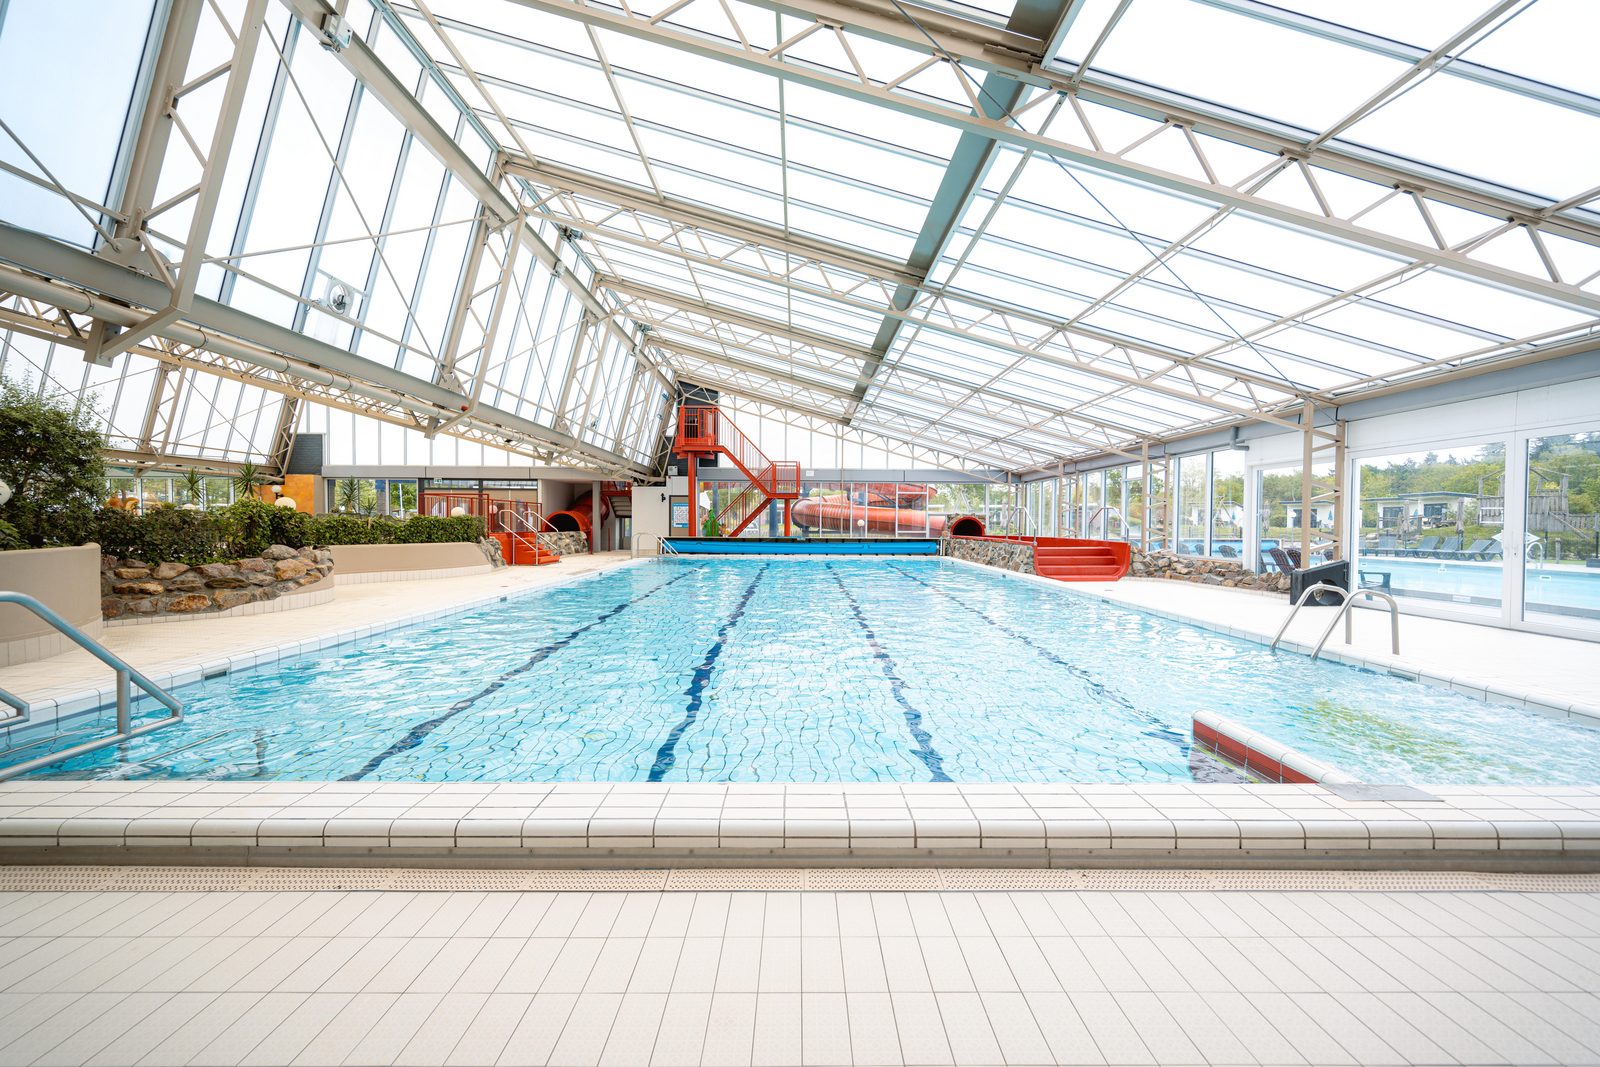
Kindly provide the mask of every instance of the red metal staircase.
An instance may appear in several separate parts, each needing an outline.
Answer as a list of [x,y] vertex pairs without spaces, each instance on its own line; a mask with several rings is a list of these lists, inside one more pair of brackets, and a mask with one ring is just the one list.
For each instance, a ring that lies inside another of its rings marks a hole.
[[698,533],[695,461],[708,456],[725,455],[750,483],[726,500],[715,515],[715,526],[727,537],[739,536],[763,511],[772,500],[784,500],[784,533],[789,535],[789,504],[800,496],[800,476],[798,462],[769,460],[754,443],[714,406],[685,404],[679,411],[677,434],[673,448],[674,454],[688,461],[690,530]]

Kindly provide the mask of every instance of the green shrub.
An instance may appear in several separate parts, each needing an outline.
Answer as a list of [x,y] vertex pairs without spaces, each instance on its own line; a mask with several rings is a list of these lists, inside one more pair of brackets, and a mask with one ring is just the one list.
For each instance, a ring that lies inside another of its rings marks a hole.
[[272,545],[279,544],[294,548],[310,545],[311,518],[290,508],[273,505],[254,499],[242,499],[215,513],[221,516],[227,532],[227,539],[235,555],[242,557],[258,556]]
[[40,395],[33,387],[0,378],[0,475],[9,485],[14,496],[0,511],[0,517],[14,530],[21,547],[84,543],[91,536],[98,497],[104,491],[102,450],[106,443],[93,407],[58,393]]
[[311,521],[309,535],[311,542],[319,546],[350,545],[392,543],[395,539],[395,529],[401,525],[399,521],[385,516],[365,517],[347,514],[327,514],[314,517]]
[[478,541],[486,534],[484,520],[478,516],[442,516],[416,515],[397,525],[393,542],[408,544]]
[[214,513],[171,508],[156,508],[144,515],[118,508],[108,508],[99,512],[96,518],[96,537],[103,552],[120,557],[137,559],[149,562],[173,562],[195,565],[217,561],[230,555],[224,525]]

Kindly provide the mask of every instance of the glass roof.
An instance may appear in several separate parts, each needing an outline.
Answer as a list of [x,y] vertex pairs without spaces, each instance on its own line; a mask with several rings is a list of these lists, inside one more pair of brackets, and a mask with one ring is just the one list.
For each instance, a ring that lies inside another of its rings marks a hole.
[[[663,399],[676,382],[710,385],[756,408],[958,463],[1021,470],[1282,411],[1600,337],[1600,74],[1589,53],[1600,34],[1600,6],[1585,0],[1281,0],[851,0],[357,0],[348,9],[357,40],[409,98],[400,102],[290,12],[271,8],[207,250],[200,294],[427,383],[471,382],[479,403],[640,465],[655,462]],[[261,454],[263,441],[192,416],[178,436],[234,455]],[[120,371],[107,410],[140,424],[154,363]],[[271,430],[270,403],[229,382],[206,407]],[[207,5],[190,74],[212,69],[230,39],[215,22],[234,2]],[[97,243],[82,210],[54,202],[35,227],[85,247]],[[118,194],[112,161],[92,158],[80,194],[92,204]],[[197,179],[194,162],[174,147],[162,169],[158,201]],[[131,71],[108,69],[103,125],[126,113]],[[9,140],[0,144],[8,190],[27,161]],[[9,354],[58,374],[34,342]],[[51,156],[50,134],[36,123],[17,127]],[[177,255],[183,226],[164,223],[159,235]]]

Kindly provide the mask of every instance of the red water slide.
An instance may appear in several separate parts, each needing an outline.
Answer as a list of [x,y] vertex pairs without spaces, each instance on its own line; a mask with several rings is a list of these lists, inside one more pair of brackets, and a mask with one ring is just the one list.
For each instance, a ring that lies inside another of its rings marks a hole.
[[864,502],[856,502],[844,493],[812,496],[797,500],[792,507],[793,521],[805,529],[860,535],[915,535],[926,529],[926,536],[937,538],[947,531],[962,536],[983,536],[983,521],[976,517],[927,512],[924,507],[931,492],[930,487],[889,483],[867,485]]
[[[592,492],[586,491],[574,500],[568,509],[550,515],[547,520],[550,527],[557,532],[580,532],[588,537],[592,550],[594,546],[594,532],[592,526]],[[609,498],[602,493],[599,514],[602,522],[608,519],[611,513]]]

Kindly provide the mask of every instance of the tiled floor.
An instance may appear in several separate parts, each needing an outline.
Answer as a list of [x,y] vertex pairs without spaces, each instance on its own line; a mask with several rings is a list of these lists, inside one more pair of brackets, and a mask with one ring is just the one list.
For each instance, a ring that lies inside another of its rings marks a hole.
[[1597,1064],[1600,1049],[1600,895],[1558,892],[945,892],[400,892],[4,893],[0,907],[0,1064],[1442,1064]]

